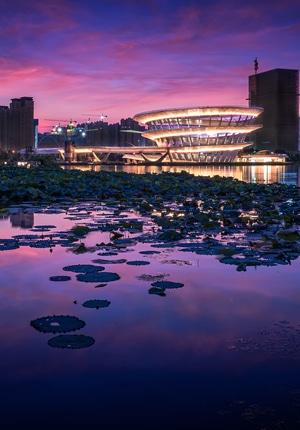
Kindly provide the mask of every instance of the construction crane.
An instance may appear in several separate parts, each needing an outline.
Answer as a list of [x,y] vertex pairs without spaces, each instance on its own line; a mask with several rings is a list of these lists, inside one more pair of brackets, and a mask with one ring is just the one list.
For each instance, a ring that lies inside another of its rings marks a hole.
[[73,123],[77,123],[77,121],[72,121],[72,119],[68,120],[64,119],[44,119],[44,121],[50,121],[55,123],[59,123],[60,124],[61,122],[66,123],[68,123],[69,126],[73,126]]
[[254,61],[254,69],[256,75],[257,73],[258,67],[258,63],[257,56]]
[[89,122],[91,116],[92,118],[92,116],[100,118],[101,121],[105,120],[103,119],[108,117],[106,116],[108,115],[104,115],[103,113],[101,114],[96,114],[98,115],[92,114],[82,114],[83,116],[87,116],[89,117],[88,122]]
[[[44,121],[49,121],[57,125],[53,125],[51,130],[51,134],[60,134],[65,135],[66,139],[69,139],[74,133],[77,127],[73,124],[78,122],[76,121],[72,121],[72,119],[68,120],[64,119],[44,119]],[[62,126],[61,123],[66,123]]]

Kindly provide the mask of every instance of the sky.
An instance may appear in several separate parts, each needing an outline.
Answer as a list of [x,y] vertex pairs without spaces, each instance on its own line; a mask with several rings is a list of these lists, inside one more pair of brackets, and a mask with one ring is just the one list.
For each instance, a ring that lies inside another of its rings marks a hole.
[[248,106],[248,76],[254,74],[254,59],[258,60],[258,73],[277,68],[300,69],[300,4],[298,0],[125,0],[0,0],[0,54],[1,70],[0,105],[9,105],[12,98],[27,96],[34,99],[34,116],[39,119],[39,132],[49,131],[54,124],[64,125],[71,119],[79,123],[100,120],[102,113],[108,123],[114,123],[142,112],[159,109],[225,105]]

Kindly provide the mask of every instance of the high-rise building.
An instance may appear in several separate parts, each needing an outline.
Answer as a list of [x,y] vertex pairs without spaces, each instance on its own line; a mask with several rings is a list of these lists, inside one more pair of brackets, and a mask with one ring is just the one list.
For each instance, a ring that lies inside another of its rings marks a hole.
[[145,130],[145,126],[142,126],[136,121],[131,118],[126,118],[128,119],[121,119],[120,122],[120,146],[138,146],[145,145],[145,138],[141,136],[143,130],[144,132]]
[[0,106],[0,149],[5,150],[13,150],[18,151],[25,148],[33,148],[35,143],[34,109],[33,97],[12,98],[9,108],[6,106]]
[[7,148],[8,144],[8,113],[9,111],[8,106],[0,106],[0,149],[5,151],[9,148]]
[[285,151],[288,153],[295,153],[299,151],[299,70],[289,69],[275,69],[257,74],[258,64],[255,59],[255,74],[249,77],[249,106],[263,107],[264,111],[259,118],[259,122],[263,124],[263,128],[256,131],[253,136],[256,149],[268,149],[271,151]]

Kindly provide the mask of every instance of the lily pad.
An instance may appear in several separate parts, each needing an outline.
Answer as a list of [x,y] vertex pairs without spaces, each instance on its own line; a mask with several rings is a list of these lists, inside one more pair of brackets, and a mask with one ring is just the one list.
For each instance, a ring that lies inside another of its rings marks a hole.
[[151,284],[153,287],[157,287],[163,289],[174,289],[183,287],[184,285],[183,283],[168,281],[157,281]]
[[57,227],[54,225],[34,225],[33,228],[36,229],[52,229]]
[[48,340],[48,345],[52,347],[71,349],[80,349],[92,346],[95,342],[94,338],[89,336],[83,335],[59,335],[59,336],[52,338]]
[[182,234],[181,234],[174,230],[166,230],[158,236],[158,239],[164,241],[177,241],[181,239],[182,239]]
[[88,248],[86,247],[84,243],[82,243],[76,247],[71,251],[75,254],[79,254],[86,253],[88,252]]
[[[124,259],[111,260],[109,259],[96,259],[91,261],[94,263],[99,264],[122,264],[126,262],[128,260]],[[113,255],[115,255],[114,253]]]
[[54,281],[67,281],[71,280],[71,277],[69,276],[59,275],[61,276],[51,276],[49,279],[49,280]]
[[114,281],[120,279],[120,277],[118,274],[110,272],[102,272],[100,273],[96,272],[92,272],[90,273],[85,273],[76,275],[78,281],[87,282],[99,282],[104,283]]
[[51,240],[39,240],[41,241],[30,242],[28,245],[32,248],[47,248],[55,246],[55,243]]
[[153,287],[149,289],[148,292],[150,294],[156,295],[163,296],[163,297],[166,296],[165,291],[165,289],[163,288]]
[[77,330],[82,328],[85,326],[85,322],[81,320],[76,316],[54,315],[52,316],[48,316],[35,319],[30,322],[30,325],[36,329],[41,332],[48,333],[59,333]]
[[90,308],[96,308],[96,309],[108,307],[109,306],[111,302],[107,300],[92,299],[92,300],[85,301],[82,305],[82,306]]
[[130,239],[124,238],[126,239],[120,239],[114,240],[114,243],[121,246],[132,246],[136,244],[136,241],[134,239]]
[[160,251],[157,251],[147,250],[145,251],[141,251],[138,253],[145,255],[160,254]]
[[72,230],[73,234],[80,237],[85,236],[90,230],[91,229],[87,226],[78,225],[72,228]]
[[105,270],[104,267],[100,266],[97,266],[89,264],[80,264],[76,265],[65,266],[63,269],[63,270],[68,271],[80,273],[86,273],[99,272]]
[[[35,234],[23,234],[21,235],[15,235],[11,237],[14,239],[21,240],[26,239],[24,240],[38,239],[42,236]],[[12,239],[4,239],[5,240],[12,241]],[[0,240],[0,244],[2,243],[3,239],[1,239]]]
[[116,256],[119,254],[116,252],[106,251],[108,252],[98,253],[98,255],[105,256]]
[[277,232],[277,235],[281,238],[285,240],[293,241],[297,241],[295,240],[299,239],[299,234],[297,230],[281,230]]
[[142,266],[143,265],[149,265],[150,263],[151,262],[140,260],[140,261],[138,260],[136,261],[128,261],[127,264],[130,265]]
[[15,249],[19,248],[19,245],[17,240],[11,239],[0,239],[0,251],[12,250]]

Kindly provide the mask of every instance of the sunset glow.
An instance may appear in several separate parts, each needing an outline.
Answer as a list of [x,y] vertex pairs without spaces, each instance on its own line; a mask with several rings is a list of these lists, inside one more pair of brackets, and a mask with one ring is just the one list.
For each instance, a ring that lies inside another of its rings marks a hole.
[[142,1],[132,0],[125,2],[118,0],[53,0],[49,2],[12,0],[8,2],[1,0],[1,53],[0,58],[2,74],[1,96],[0,105],[9,105],[11,98],[29,96],[35,99],[35,117],[39,119],[39,132],[49,131],[55,123],[62,123],[71,119],[79,123],[87,121],[88,114],[92,122],[101,119],[102,114],[107,115],[106,122],[113,123],[145,111],[189,106],[230,105],[248,106],[248,76],[254,73],[254,58],[258,58],[259,72],[277,68],[299,69],[300,8],[298,0],[272,1],[246,3],[235,0],[207,2],[203,0],[148,0]]

